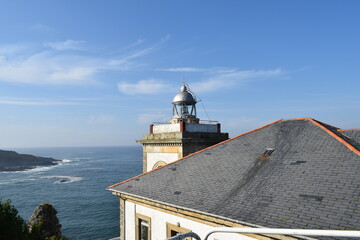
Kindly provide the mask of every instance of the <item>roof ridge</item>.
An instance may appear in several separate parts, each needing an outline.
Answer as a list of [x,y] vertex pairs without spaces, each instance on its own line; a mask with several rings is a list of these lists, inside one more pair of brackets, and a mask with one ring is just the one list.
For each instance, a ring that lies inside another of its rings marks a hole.
[[317,122],[327,128],[332,131],[333,130],[338,130],[339,128],[329,124],[323,122],[315,119],[311,119]]
[[342,138],[336,134],[327,127],[323,126],[325,125],[335,129],[339,129],[337,128],[328,124],[324,123],[321,122],[309,117],[305,117],[301,118],[281,119],[280,119],[260,127],[246,132],[238,135],[216,144],[198,151],[190,154],[177,160],[160,167],[138,175],[126,180],[119,183],[117,183],[106,188],[108,190],[114,187],[122,184],[142,176],[149,173],[170,165],[186,159],[194,155],[215,147],[220,145],[238,138],[242,136],[259,130],[279,122],[283,121],[287,121],[306,120],[310,121],[316,125],[324,130],[355,153],[359,155],[360,157],[360,150],[353,146]]
[[310,118],[309,119],[310,121],[316,125],[321,128],[326,132],[337,140],[342,143],[348,148],[355,153],[360,156],[360,145],[350,138],[338,132],[338,128],[335,127],[325,123],[323,123],[314,119]]
[[183,157],[177,160],[160,167],[157,168],[143,173],[121,182],[117,183],[106,188],[107,189],[109,189],[127,182],[139,177],[140,177],[151,172],[158,170],[162,168],[178,162],[186,159],[194,155],[202,152],[217,146],[235,139],[252,132],[254,132],[281,121],[303,120],[307,120],[311,119],[309,117],[305,117],[306,118],[281,119],[280,119],[260,127],[246,132],[238,135],[216,144],[198,151]]
[[355,128],[351,129],[339,129],[336,131],[349,131],[353,130],[356,131],[360,131],[360,128]]

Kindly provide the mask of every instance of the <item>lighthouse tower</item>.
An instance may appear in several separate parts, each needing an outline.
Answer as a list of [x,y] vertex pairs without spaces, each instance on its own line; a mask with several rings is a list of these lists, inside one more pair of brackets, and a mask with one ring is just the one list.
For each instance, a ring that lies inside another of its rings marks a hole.
[[150,133],[144,135],[143,139],[136,141],[143,145],[143,171],[146,172],[164,165],[215,144],[228,139],[228,133],[221,133],[220,123],[213,121],[208,121],[207,123],[203,123],[197,116],[196,107],[197,102],[196,97],[191,91],[187,84],[183,84],[179,92],[173,99],[173,116],[169,123],[161,124],[150,124]]

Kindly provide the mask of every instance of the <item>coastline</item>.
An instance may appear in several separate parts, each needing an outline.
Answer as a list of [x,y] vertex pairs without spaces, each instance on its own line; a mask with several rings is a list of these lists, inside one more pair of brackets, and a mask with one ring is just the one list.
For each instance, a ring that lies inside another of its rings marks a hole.
[[58,164],[63,161],[52,158],[46,157],[41,157],[28,154],[20,154],[14,151],[10,151],[0,150],[0,172],[9,172],[24,171],[33,169],[38,167],[42,167],[53,166],[58,165]]

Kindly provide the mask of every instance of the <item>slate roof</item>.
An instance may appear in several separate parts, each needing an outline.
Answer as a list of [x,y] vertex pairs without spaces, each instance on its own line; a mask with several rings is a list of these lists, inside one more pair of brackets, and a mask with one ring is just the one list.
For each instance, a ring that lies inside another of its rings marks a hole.
[[[359,132],[349,134],[334,127],[310,118],[280,120],[249,132],[238,136],[169,164],[161,168],[138,176],[121,183],[109,187],[110,190],[160,202],[247,223],[267,227],[287,228],[338,229],[359,229],[360,223],[360,144],[351,137],[357,139]],[[261,156],[268,147],[276,149],[270,157]]]
[[338,130],[340,133],[352,139],[358,143],[359,145],[360,143],[360,129],[342,129]]

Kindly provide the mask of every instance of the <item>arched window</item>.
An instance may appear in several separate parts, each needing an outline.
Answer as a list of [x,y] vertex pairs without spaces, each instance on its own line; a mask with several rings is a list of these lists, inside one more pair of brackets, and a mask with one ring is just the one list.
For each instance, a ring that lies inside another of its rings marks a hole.
[[152,169],[153,170],[163,166],[167,164],[167,163],[163,161],[160,161],[156,162]]

